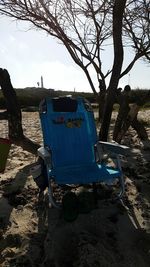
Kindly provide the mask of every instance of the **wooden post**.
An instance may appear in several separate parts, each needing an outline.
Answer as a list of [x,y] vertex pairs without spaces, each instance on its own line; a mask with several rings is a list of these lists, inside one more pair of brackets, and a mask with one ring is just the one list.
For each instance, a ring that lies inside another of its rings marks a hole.
[[8,120],[9,133],[9,137],[11,140],[11,142],[22,147],[24,149],[32,153],[36,154],[37,150],[40,146],[23,135],[23,131],[22,124],[22,116],[20,106],[17,98],[16,93],[11,83],[10,76],[7,70],[5,69],[0,68],[0,84],[6,103],[7,112],[1,113],[1,114],[0,118],[3,119],[7,118]]
[[120,143],[122,138],[121,135],[121,130],[123,126],[123,124],[127,119],[128,113],[130,109],[129,106],[129,98],[128,93],[125,92],[123,95],[120,91],[117,95],[117,101],[119,104],[120,105],[117,118],[115,124],[113,134],[113,140],[119,143]]
[[16,93],[12,86],[9,74],[7,70],[0,69],[0,83],[3,95],[4,95],[6,103],[7,113],[8,119],[9,133],[9,137],[10,139],[15,140],[22,139],[23,135],[22,122],[22,117],[20,107],[18,103]]
[[121,94],[120,94],[118,98],[118,102],[120,106],[114,129],[113,136],[113,140],[119,143],[120,143],[123,137],[127,131],[130,126],[132,126],[136,131],[138,135],[141,140],[148,140],[148,135],[142,123],[138,121],[137,117],[140,107],[141,106],[135,103],[131,105],[129,103],[129,91],[126,91]]

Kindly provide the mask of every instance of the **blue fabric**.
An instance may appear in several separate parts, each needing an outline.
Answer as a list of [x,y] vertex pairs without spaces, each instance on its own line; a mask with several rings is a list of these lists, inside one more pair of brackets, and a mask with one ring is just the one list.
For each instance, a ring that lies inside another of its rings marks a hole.
[[42,128],[43,134],[44,146],[48,148],[51,152],[52,162],[52,168],[49,172],[49,178],[53,177],[57,183],[62,184],[75,184],[82,183],[82,184],[94,182],[103,181],[111,179],[115,179],[116,177],[120,176],[120,172],[104,165],[98,165],[95,161],[95,157],[94,146],[97,142],[97,138],[96,129],[93,112],[87,111],[84,104],[84,100],[81,98],[77,98],[77,107],[76,112],[58,112],[53,110],[53,103],[52,99],[48,98],[45,103],[46,107],[45,111],[40,114]]
[[50,176],[54,177],[55,181],[59,184],[68,184],[66,183],[73,184],[85,184],[95,182],[108,182],[120,177],[121,173],[121,172],[105,165],[95,164],[97,163],[89,165],[84,165],[66,166],[50,170]]
[[[45,144],[52,150],[52,162],[54,167],[68,165],[72,165],[87,164],[95,161],[94,148],[94,144],[92,144],[92,134],[90,137],[90,132],[87,126],[86,119],[84,113],[79,112],[77,113],[71,113],[51,114],[50,119],[49,117],[44,121],[45,131],[44,130]],[[72,124],[76,123],[80,125],[79,127]]]

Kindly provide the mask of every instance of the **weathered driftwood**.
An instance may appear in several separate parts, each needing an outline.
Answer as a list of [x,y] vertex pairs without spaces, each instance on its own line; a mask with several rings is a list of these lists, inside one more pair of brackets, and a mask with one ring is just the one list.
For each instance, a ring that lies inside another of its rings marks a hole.
[[120,106],[114,129],[113,135],[113,139],[117,142],[120,143],[125,134],[130,126],[132,126],[136,131],[139,137],[142,141],[148,140],[148,135],[143,124],[139,121],[138,121],[137,117],[140,107],[141,106],[135,103],[131,105],[129,103],[129,99],[128,92],[125,93],[121,95],[121,93],[118,98],[118,102]]
[[117,101],[119,104],[120,105],[117,118],[115,124],[113,134],[113,140],[114,140],[119,143],[120,143],[122,138],[121,138],[120,134],[122,129],[123,124],[126,120],[128,115],[129,109],[130,111],[129,104],[129,98],[127,93],[123,94],[122,94],[119,92],[117,96]]
[[38,147],[39,149],[39,144],[36,143],[26,137],[23,132],[22,123],[22,117],[20,105],[19,105],[15,90],[14,90],[12,85],[11,83],[10,76],[7,70],[5,69],[0,68],[0,84],[6,103],[6,105],[7,111],[3,112],[0,113],[0,119],[2,120],[7,119],[8,121],[8,133],[9,137],[13,143],[34,154],[36,154]]

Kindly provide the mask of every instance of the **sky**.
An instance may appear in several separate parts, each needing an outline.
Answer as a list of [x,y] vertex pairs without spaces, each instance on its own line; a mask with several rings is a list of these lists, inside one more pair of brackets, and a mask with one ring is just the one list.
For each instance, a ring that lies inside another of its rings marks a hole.
[[[6,17],[0,17],[0,68],[4,68],[8,70],[14,88],[37,87],[38,82],[40,83],[42,75],[45,88],[50,88],[58,90],[76,91],[83,92],[92,92],[84,73],[73,61],[63,45],[58,43],[58,41],[45,33],[41,31],[32,30],[28,30],[29,27],[27,23],[23,22],[18,22]],[[132,88],[149,89],[150,87],[150,66],[142,61],[138,61],[130,73],[120,80],[119,87],[123,87],[129,83]],[[110,60],[112,57],[112,52],[110,48],[107,53],[104,53],[103,62],[105,69],[109,68],[110,64]],[[128,51],[125,54],[128,62],[130,58]],[[90,75],[93,75],[92,70]]]

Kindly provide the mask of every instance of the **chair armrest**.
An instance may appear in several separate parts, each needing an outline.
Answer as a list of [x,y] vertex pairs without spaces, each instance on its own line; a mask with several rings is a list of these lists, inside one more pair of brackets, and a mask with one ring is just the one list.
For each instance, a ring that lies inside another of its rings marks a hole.
[[45,164],[51,164],[51,155],[49,151],[44,147],[40,147],[37,151],[39,157],[40,157],[44,160]]
[[101,151],[109,151],[115,154],[127,156],[129,154],[130,150],[130,148],[126,146],[122,145],[119,144],[114,142],[115,143],[100,141],[97,144],[97,149]]

